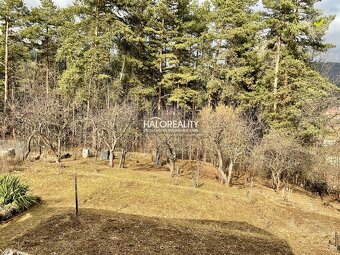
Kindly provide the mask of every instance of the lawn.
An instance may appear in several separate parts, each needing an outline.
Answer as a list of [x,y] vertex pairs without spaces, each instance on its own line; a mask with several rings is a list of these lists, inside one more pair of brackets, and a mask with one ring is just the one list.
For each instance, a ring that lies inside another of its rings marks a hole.
[[[19,176],[30,186],[32,194],[43,198],[43,203],[33,208],[27,212],[0,226],[0,251],[10,247],[34,254],[137,254],[137,250],[142,254],[331,254],[337,254],[329,249],[328,242],[340,228],[339,210],[331,206],[325,207],[319,198],[295,193],[287,201],[270,189],[258,185],[252,190],[238,186],[226,188],[213,178],[214,174],[211,166],[202,166],[203,177],[199,188],[195,188],[192,176],[188,171],[187,162],[181,162],[186,172],[183,176],[171,178],[165,168],[152,167],[150,155],[136,153],[129,157],[126,169],[109,168],[106,162],[92,159],[65,160],[61,169],[46,161],[28,162],[15,167],[16,171],[12,173]],[[73,176],[76,171],[78,176],[80,215],[77,219],[74,215],[74,189]]]

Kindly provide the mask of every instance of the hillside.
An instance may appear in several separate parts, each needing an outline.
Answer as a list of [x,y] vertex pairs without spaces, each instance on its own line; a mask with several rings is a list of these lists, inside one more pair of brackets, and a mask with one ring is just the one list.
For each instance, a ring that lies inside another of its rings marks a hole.
[[337,63],[329,62],[327,63],[316,63],[316,66],[317,68],[323,76],[327,78],[332,82],[336,84],[338,85],[336,86],[340,86],[340,63]]
[[[328,242],[340,228],[340,217],[336,205],[325,207],[319,198],[295,193],[287,201],[270,189],[258,185],[252,190],[238,186],[230,188],[222,186],[214,179],[213,168],[206,165],[202,166],[203,176],[200,188],[194,188],[193,181],[187,172],[182,176],[170,179],[168,172],[163,168],[157,169],[150,164],[150,156],[145,154],[135,154],[129,158],[126,169],[110,169],[103,160],[95,163],[94,159],[65,160],[63,168],[59,171],[54,164],[41,161],[14,166],[15,174],[21,176],[23,180],[29,184],[33,193],[43,198],[44,203],[0,226],[0,250],[10,247],[34,254],[137,254],[203,254],[337,254],[329,249]],[[74,198],[73,173],[78,171],[79,187],[80,216],[77,220],[73,213]]]

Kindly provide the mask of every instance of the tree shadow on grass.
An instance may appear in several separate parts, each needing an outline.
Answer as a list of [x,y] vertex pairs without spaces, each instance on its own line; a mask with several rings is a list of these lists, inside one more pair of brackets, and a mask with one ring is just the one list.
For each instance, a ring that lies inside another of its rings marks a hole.
[[247,254],[275,254],[294,255],[287,243],[264,230],[253,226],[245,222],[222,222],[216,221],[194,220],[163,219],[124,214],[102,210],[82,209],[81,214],[77,219],[73,213],[68,212],[50,217],[35,228],[15,239],[11,243],[11,247],[32,254],[66,254],[70,255],[77,254],[166,254],[236,254],[240,255]]

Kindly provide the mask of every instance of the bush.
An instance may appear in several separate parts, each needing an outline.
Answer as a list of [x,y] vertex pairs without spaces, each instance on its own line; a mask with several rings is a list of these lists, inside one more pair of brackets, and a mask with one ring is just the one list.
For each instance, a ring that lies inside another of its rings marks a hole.
[[[270,133],[265,135],[259,145],[255,147],[253,158],[254,166],[260,169],[261,173],[264,177],[272,179],[272,186],[276,191],[280,190],[283,183],[292,183],[297,185],[303,181],[310,179],[317,175],[318,168],[316,167],[317,159],[315,155],[311,153],[309,149],[302,146],[288,134],[276,130],[272,130]],[[315,169],[312,172],[311,169]]]
[[0,178],[0,222],[7,220],[13,216],[29,208],[41,200],[37,197],[30,196],[28,193],[29,189],[28,185],[22,183],[19,177],[13,176],[4,176]]
[[329,186],[326,180],[317,180],[313,181],[311,180],[307,180],[305,185],[305,189],[313,193],[314,193],[318,194],[321,198],[326,195],[329,195]]

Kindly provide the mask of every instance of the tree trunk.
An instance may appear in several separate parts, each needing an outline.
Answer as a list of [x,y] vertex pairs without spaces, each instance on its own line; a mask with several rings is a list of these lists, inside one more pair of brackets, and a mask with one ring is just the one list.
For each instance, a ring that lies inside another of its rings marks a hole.
[[155,166],[161,166],[161,156],[159,148],[157,146],[156,153],[155,162]]
[[9,74],[8,76],[9,70],[8,60],[9,56],[8,44],[9,38],[9,21],[6,21],[5,41],[5,53],[4,66],[5,72],[4,85],[4,115],[6,116],[8,104],[9,86]]
[[279,192],[280,188],[280,174],[272,173],[273,187],[273,189],[277,192]]
[[[47,96],[49,95],[49,91],[50,87],[49,82],[49,74],[50,70],[49,65],[49,38],[47,35],[46,39],[47,40],[46,43],[46,75],[45,80],[46,92]],[[48,35],[48,27],[47,29],[47,33]]]
[[206,150],[207,149],[203,148],[203,159],[202,157],[203,162],[207,162],[207,155]]
[[120,162],[119,164],[119,168],[124,168],[125,166],[125,162],[127,151],[126,151],[123,149],[121,153]]
[[61,140],[59,135],[58,137],[57,152],[57,161],[55,161],[59,164],[61,161]]
[[114,166],[114,150],[111,149],[109,152],[110,152],[109,159],[109,165],[112,169]]
[[174,177],[175,175],[175,166],[176,168],[175,161],[176,161],[171,155],[169,158],[169,165],[170,173],[171,177]]
[[123,79],[125,66],[126,58],[124,57],[121,69],[120,74],[120,81],[121,83]]
[[219,150],[217,150],[218,158],[218,170],[220,175],[221,181],[222,184],[227,183],[227,177],[224,171],[223,157],[221,151]]
[[279,66],[280,62],[281,46],[281,42],[279,37],[276,46],[275,63],[275,69],[274,78],[273,91],[274,101],[274,105],[273,109],[275,113],[277,110],[277,106],[278,100],[277,98],[278,84]]
[[196,164],[195,179],[195,186],[196,188],[200,186],[199,180],[200,176],[200,163],[197,159]]
[[[39,134],[38,142],[39,150],[39,154],[38,158],[40,159],[42,154],[42,149],[41,138]],[[41,135],[41,132],[40,133]]]
[[28,157],[31,151],[31,142],[33,137],[35,133],[34,131],[29,137],[27,141],[26,148],[27,150],[25,154],[23,159],[26,160]]
[[281,177],[277,176],[276,189],[277,192],[279,192],[280,188],[280,178]]
[[228,168],[228,174],[227,183],[226,183],[229,187],[231,184],[233,169],[233,164],[234,166],[233,160],[230,160],[230,162]]
[[[159,71],[161,78],[163,74],[163,60],[162,62],[163,56],[163,33],[161,33],[161,40],[162,44],[160,48],[160,54]],[[162,105],[162,89],[160,84],[159,83],[158,92],[158,98],[157,102],[158,114],[160,114]],[[162,20],[162,26],[164,30],[164,17]]]
[[[86,125],[87,124],[83,125],[83,137],[84,135],[83,144],[83,148],[86,148],[87,146],[87,134]],[[90,99],[87,100],[86,111],[86,124],[89,120],[90,110]],[[88,85],[88,93],[90,93],[91,87],[90,89],[91,85]]]
[[74,141],[75,136],[76,138],[76,129],[75,114],[75,105],[73,102],[72,107],[72,141],[73,141],[72,145],[73,147],[75,146]]

